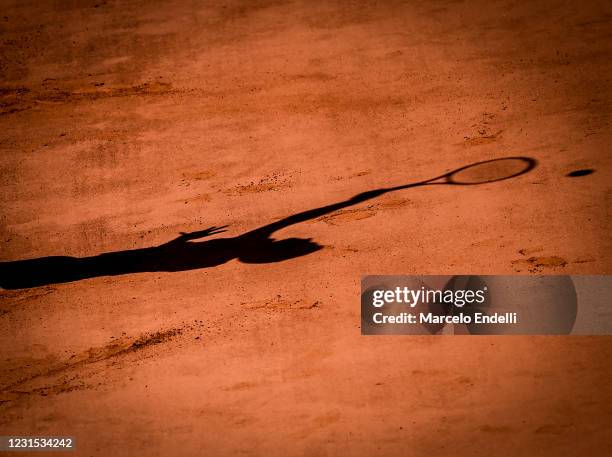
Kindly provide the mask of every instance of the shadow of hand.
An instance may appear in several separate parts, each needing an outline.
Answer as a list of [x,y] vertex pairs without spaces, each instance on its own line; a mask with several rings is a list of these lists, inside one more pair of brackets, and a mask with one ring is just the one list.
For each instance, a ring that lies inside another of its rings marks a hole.
[[186,243],[190,241],[205,237],[214,235],[220,233],[226,232],[225,228],[229,226],[226,225],[224,226],[218,226],[220,227],[213,226],[203,230],[191,232],[180,232],[180,235],[176,238],[164,244],[163,246],[173,245],[181,243]]

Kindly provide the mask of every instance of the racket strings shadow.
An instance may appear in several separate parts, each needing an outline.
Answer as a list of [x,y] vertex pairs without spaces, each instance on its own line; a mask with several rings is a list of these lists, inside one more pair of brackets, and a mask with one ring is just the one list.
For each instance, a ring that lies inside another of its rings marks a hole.
[[[226,227],[211,227],[205,230],[182,234],[175,239],[161,245],[145,248],[110,252],[88,257],[53,256],[24,260],[0,262],[0,287],[7,289],[27,288],[74,281],[103,276],[112,276],[145,272],[171,272],[216,267],[233,259],[254,264],[278,262],[310,254],[321,249],[320,245],[310,239],[291,238],[276,240],[271,237],[273,233],[283,228],[320,217],[338,210],[364,202],[389,192],[428,185],[469,185],[490,183],[522,175],[535,168],[536,160],[525,157],[511,157],[475,163],[455,170],[430,180],[417,182],[394,187],[374,189],[354,196],[346,200],[295,214],[235,237],[219,238],[203,241],[197,240],[224,232]],[[491,168],[492,164],[497,166],[485,173],[474,168]],[[499,163],[506,165],[500,168]]]

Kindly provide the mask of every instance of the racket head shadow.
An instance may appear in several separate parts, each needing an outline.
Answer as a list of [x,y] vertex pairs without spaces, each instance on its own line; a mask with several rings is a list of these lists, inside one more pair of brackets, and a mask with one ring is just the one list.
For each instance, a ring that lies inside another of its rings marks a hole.
[[496,182],[520,176],[534,169],[537,164],[536,160],[532,158],[518,156],[516,157],[507,157],[488,160],[479,162],[462,167],[452,171],[440,177],[445,179],[448,184],[461,185],[476,185]]

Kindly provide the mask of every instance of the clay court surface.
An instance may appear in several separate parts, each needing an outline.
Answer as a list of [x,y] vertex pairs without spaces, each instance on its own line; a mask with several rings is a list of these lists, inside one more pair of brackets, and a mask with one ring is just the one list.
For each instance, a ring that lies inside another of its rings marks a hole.
[[[271,237],[308,239],[318,248],[279,262],[231,258],[210,267],[97,276],[77,281],[0,291],[0,435],[75,435],[80,456],[398,456],[402,455],[597,456],[610,449],[612,342],[609,337],[360,336],[359,281],[363,274],[612,274],[610,232],[612,7],[605,1],[329,2],[209,2],[1,1],[0,15],[0,260],[4,262],[53,256],[81,257],[158,246],[186,233],[227,225],[227,230],[191,243],[237,236],[300,212],[341,201],[366,191],[422,181],[474,162],[519,155],[537,160],[535,169],[509,180],[474,186],[421,186],[393,192],[283,228]],[[568,172],[591,169],[591,175],[567,177]]]

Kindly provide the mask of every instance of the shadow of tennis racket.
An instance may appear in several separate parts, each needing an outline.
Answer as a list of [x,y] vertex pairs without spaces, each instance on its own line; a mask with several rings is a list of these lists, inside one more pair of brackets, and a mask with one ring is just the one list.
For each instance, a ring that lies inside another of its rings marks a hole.
[[517,177],[529,172],[537,165],[537,161],[533,158],[516,156],[495,159],[479,162],[456,169],[431,179],[397,186],[377,189],[361,193],[343,201],[317,208],[294,214],[241,235],[244,240],[260,240],[270,237],[272,233],[286,227],[322,216],[371,199],[387,193],[421,186],[440,185],[465,186],[479,185],[497,182]]

